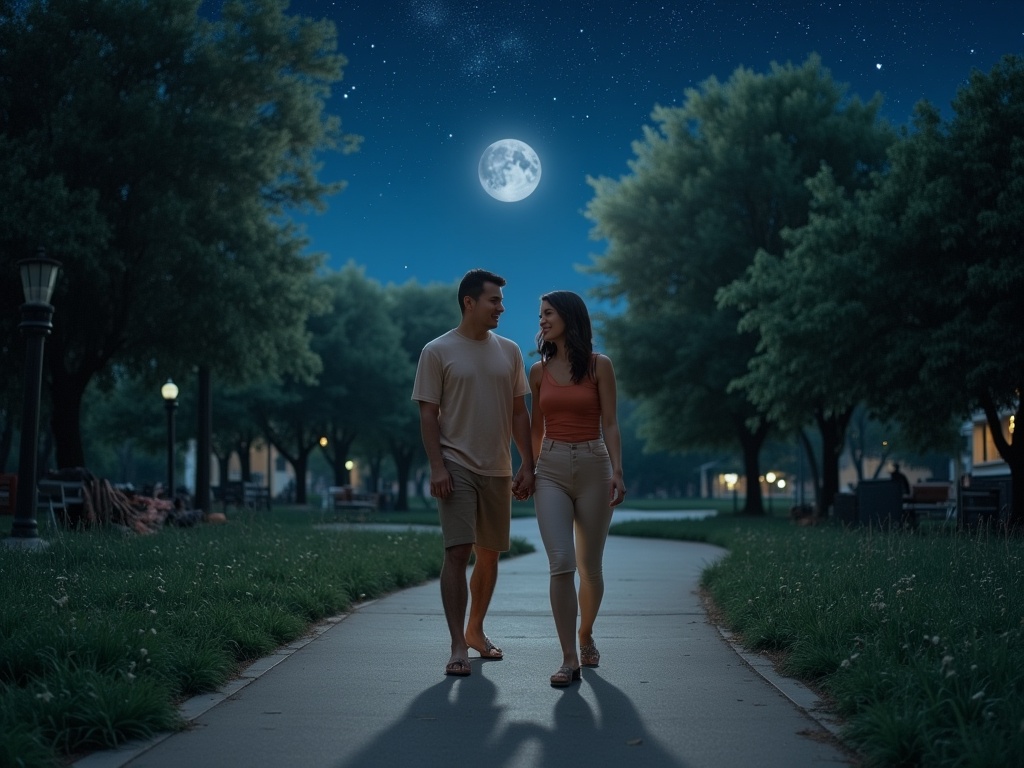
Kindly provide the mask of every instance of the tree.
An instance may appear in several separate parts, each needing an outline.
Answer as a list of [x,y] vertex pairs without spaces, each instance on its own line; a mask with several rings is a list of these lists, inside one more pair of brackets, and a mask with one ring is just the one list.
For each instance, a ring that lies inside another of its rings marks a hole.
[[845,88],[835,83],[814,55],[800,67],[773,65],[769,75],[738,69],[725,85],[712,78],[688,93],[682,108],[656,107],[652,116],[658,128],[645,127],[643,140],[635,143],[631,174],[616,181],[605,178],[590,181],[596,192],[587,209],[596,237],[608,239],[608,252],[596,259],[592,269],[610,278],[598,295],[627,302],[627,311],[608,319],[605,332],[626,392],[642,401],[646,437],[659,449],[719,448],[740,442],[748,481],[747,513],[762,514],[763,505],[758,484],[748,480],[759,477],[758,455],[769,430],[769,419],[732,381],[744,375],[756,349],[757,335],[737,328],[740,311],[716,304],[716,292],[742,276],[759,249],[778,255],[784,250],[782,231],[806,223],[811,194],[804,183],[826,163],[841,179],[863,177],[884,151],[877,138],[878,97],[866,106],[856,98],[845,100]]
[[[316,152],[355,146],[323,108],[331,84],[340,79],[344,60],[336,51],[334,25],[286,15],[284,0],[230,0],[214,22],[199,18],[200,0],[155,0],[143,4],[113,0],[0,0],[0,284],[14,278],[13,261],[42,243],[64,264],[55,299],[54,333],[46,346],[58,464],[66,466],[85,464],[80,429],[81,398],[92,379],[110,375],[111,365],[158,380],[200,364],[229,382],[286,370],[308,375],[315,365],[305,328],[316,259],[301,255],[305,242],[286,215],[289,210],[322,205],[322,198],[342,186],[316,180]],[[14,333],[10,325],[0,330],[6,339]]]
[[350,263],[341,270],[324,278],[332,298],[331,312],[311,320],[310,327],[314,348],[323,362],[318,397],[328,443],[323,450],[334,471],[337,484],[348,474],[344,467],[354,443],[362,437],[370,446],[375,442],[373,435],[385,434],[400,416],[396,412],[408,397],[412,369],[401,345],[401,333],[382,285],[365,276],[365,270]]
[[869,202],[876,219],[888,218],[887,239],[880,248],[881,257],[869,264],[884,292],[870,298],[876,310],[889,312],[893,324],[879,359],[875,407],[886,416],[899,420],[904,434],[919,446],[948,441],[952,427],[978,409],[984,413],[997,448],[1010,470],[1013,504],[1009,522],[1014,529],[1024,525],[1024,443],[1017,430],[1007,434],[1001,421],[1008,412],[1019,425],[1023,413],[1024,351],[1019,340],[1020,299],[1024,284],[1024,140],[1024,57],[1007,55],[988,74],[975,70],[952,102],[953,117],[946,125],[929,103],[918,106],[914,132],[892,152],[892,168]]
[[1007,413],[1021,416],[1020,390],[1024,384],[1024,352],[1019,343],[1019,299],[1024,282],[1020,255],[1024,225],[1024,93],[1024,58],[1009,56],[988,73],[974,72],[953,101],[953,119],[946,125],[932,104],[918,104],[912,128],[889,149],[887,166],[870,188],[850,191],[825,170],[812,183],[815,213],[805,226],[787,234],[789,248],[781,261],[759,254],[742,287],[734,286],[723,295],[750,309],[745,319],[762,333],[762,354],[745,383],[762,397],[771,392],[791,392],[806,400],[831,390],[833,407],[846,407],[861,397],[879,418],[895,420],[909,447],[953,447],[958,424],[976,410],[984,412],[1000,454],[1010,468],[1015,504],[1009,521],[1016,527],[1024,523],[1024,442],[1003,431],[1002,417]]
[[[748,363],[748,371],[734,382],[777,424],[800,435],[814,479],[818,514],[825,514],[839,488],[839,460],[844,449],[846,429],[857,405],[865,399],[871,386],[867,374],[874,365],[872,345],[887,332],[889,320],[855,299],[865,288],[863,264],[874,256],[871,243],[857,237],[858,199],[837,184],[832,169],[825,168],[807,184],[813,196],[807,225],[782,232],[785,250],[779,255],[761,249],[743,277],[719,291],[720,306],[738,308],[743,314],[738,328],[758,336],[757,352]],[[810,442],[802,431],[805,424],[814,423],[820,432],[820,461],[809,452]]]
[[248,401],[252,410],[252,414],[266,438],[291,465],[295,474],[295,502],[302,505],[307,503],[307,475],[310,457],[324,433],[324,421],[318,405],[317,386],[316,381],[300,380],[287,376],[280,382],[266,381],[261,385],[250,388]]
[[409,366],[403,395],[395,404],[395,420],[391,424],[388,433],[390,452],[395,465],[398,493],[395,509],[408,510],[408,484],[414,466],[425,459],[420,431],[418,406],[410,400],[415,369],[421,350],[426,343],[458,325],[460,318],[457,297],[457,285],[434,284],[424,285],[411,281],[399,286],[388,286],[386,290],[391,315],[399,326],[401,333],[401,346]]

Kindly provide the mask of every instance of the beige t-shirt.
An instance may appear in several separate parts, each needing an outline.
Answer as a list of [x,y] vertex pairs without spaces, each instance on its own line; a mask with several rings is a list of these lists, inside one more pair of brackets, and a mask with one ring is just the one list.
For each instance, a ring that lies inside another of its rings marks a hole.
[[485,476],[508,476],[512,474],[511,451],[513,400],[529,393],[522,353],[515,342],[492,333],[480,341],[467,338],[454,329],[426,344],[420,355],[411,400],[438,404],[442,451],[444,458]]

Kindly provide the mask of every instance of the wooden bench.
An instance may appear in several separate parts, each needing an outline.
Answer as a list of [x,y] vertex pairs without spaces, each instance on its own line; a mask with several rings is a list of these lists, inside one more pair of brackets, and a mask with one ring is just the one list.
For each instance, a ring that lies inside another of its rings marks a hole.
[[920,482],[913,485],[911,489],[911,495],[903,502],[903,510],[910,523],[915,526],[920,517],[948,521],[956,517],[956,499],[953,483],[941,481],[939,482]]
[[999,488],[961,488],[959,494],[958,527],[965,529],[972,529],[980,527],[995,527],[1002,522],[1002,503]]
[[228,506],[240,507],[244,506],[251,509],[263,508],[270,510],[271,496],[269,488],[258,483],[237,481],[229,481],[221,485],[212,488],[215,501],[220,501],[222,505],[222,510],[226,511]]
[[372,513],[379,509],[380,499],[379,494],[355,492],[351,486],[330,486],[323,497],[322,507],[326,510],[335,512],[348,511],[355,511]]
[[271,496],[269,487],[260,485],[259,483],[245,483],[243,487],[243,503],[248,507],[252,509],[263,508],[269,511],[271,504]]

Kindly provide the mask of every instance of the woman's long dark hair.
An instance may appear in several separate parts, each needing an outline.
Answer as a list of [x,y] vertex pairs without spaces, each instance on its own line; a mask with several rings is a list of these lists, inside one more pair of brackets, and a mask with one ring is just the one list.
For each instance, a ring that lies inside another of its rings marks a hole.
[[[570,291],[558,290],[543,295],[540,300],[548,302],[561,318],[565,326],[564,334],[566,354],[570,366],[571,382],[579,383],[590,374],[593,349],[592,326],[587,306],[580,296]],[[543,362],[549,359],[558,351],[555,343],[543,341],[542,336],[539,332],[536,338],[538,350]]]

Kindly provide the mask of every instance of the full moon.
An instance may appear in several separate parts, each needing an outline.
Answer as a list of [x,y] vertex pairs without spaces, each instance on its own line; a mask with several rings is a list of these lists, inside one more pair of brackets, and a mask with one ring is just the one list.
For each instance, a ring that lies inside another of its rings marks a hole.
[[529,196],[538,186],[541,176],[541,164],[537,153],[528,145],[516,139],[502,139],[490,145],[483,153],[479,162],[478,172],[481,185],[487,193],[496,199],[505,202],[516,202]]

